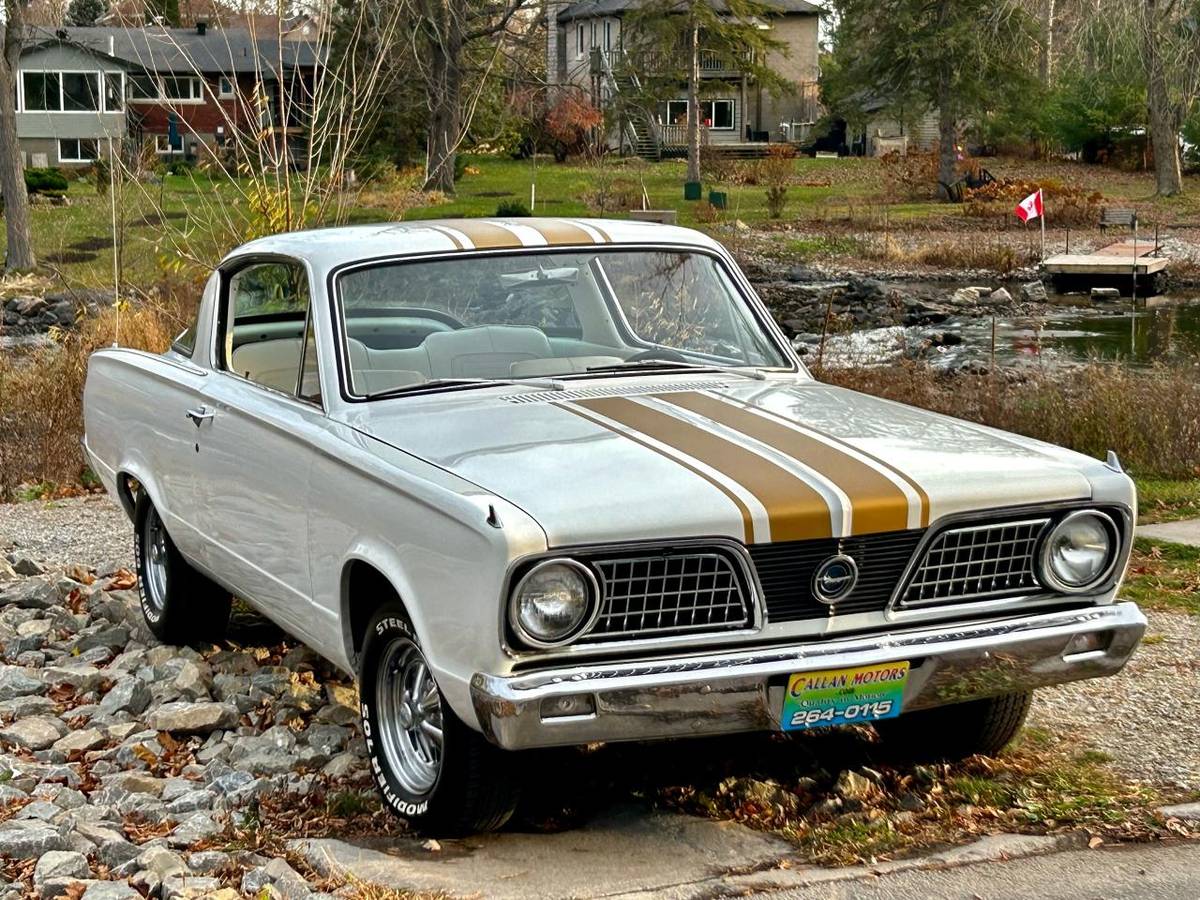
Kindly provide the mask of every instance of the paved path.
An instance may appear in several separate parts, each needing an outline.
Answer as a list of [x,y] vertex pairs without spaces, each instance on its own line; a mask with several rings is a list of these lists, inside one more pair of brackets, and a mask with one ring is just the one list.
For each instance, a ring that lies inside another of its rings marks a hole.
[[869,880],[810,886],[754,895],[779,900],[886,900],[915,896],[930,900],[1116,900],[1189,900],[1200,897],[1200,844],[1183,844],[1172,846],[1146,845],[1089,851],[1085,850],[1000,862],[990,862],[939,871],[910,871]]
[[1137,530],[1137,536],[1183,544],[1195,547],[1200,547],[1200,519],[1191,519],[1154,525],[1139,526]]

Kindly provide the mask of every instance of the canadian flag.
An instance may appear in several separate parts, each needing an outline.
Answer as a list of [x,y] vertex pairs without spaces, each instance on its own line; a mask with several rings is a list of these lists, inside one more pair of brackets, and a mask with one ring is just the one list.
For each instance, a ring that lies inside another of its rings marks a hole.
[[1028,222],[1044,215],[1043,197],[1042,190],[1040,189],[1019,203],[1015,210],[1015,214],[1024,222]]

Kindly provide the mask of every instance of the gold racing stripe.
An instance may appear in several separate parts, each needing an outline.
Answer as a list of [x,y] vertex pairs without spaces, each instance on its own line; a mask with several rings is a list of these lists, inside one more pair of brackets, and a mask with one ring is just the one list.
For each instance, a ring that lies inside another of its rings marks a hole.
[[616,429],[581,409],[572,408],[572,404],[564,403],[554,405],[613,433],[632,441],[640,446],[681,466],[713,486],[726,496],[739,511],[743,525],[744,540],[748,544],[754,541],[752,514],[740,497],[719,481],[686,461],[670,454],[633,434]]
[[581,244],[590,245],[596,243],[595,239],[585,230],[577,225],[563,220],[549,219],[530,219],[520,224],[526,224],[530,226],[544,237],[549,245],[576,245]]
[[465,248],[461,241],[453,232],[446,228],[438,225],[430,225],[431,229],[441,234],[451,241],[456,250],[461,250]]
[[613,243],[611,236],[602,228],[598,226],[592,221],[587,223],[590,228],[598,233],[603,241],[607,243]]
[[445,223],[467,236],[476,249],[514,248],[523,246],[522,242],[516,234],[503,226],[481,220],[463,219]]
[[[930,498],[923,486],[908,474],[891,463],[824,431],[805,422],[802,427],[818,434],[825,440],[844,447],[884,468],[909,485],[919,499],[920,505],[920,527],[928,527],[930,520]],[[736,398],[726,397],[728,401],[756,410],[775,419],[786,421],[784,417],[773,411]]]
[[832,537],[831,513],[827,502],[816,490],[796,475],[771,461],[731,441],[689,423],[626,398],[577,399],[574,404],[610,419],[698,460],[739,484],[757,499],[767,511],[772,542]]
[[890,479],[870,465],[840,449],[785,425],[759,415],[733,403],[704,394],[687,392],[659,395],[657,399],[703,416],[755,439],[810,467],[832,482],[846,494],[851,504],[851,534],[862,534],[904,530],[908,528],[909,497]]

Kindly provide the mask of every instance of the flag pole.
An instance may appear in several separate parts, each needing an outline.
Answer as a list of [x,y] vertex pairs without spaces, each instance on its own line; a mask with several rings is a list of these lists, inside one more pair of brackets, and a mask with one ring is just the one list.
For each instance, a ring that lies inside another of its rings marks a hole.
[[1040,217],[1041,229],[1041,260],[1044,265],[1046,256],[1045,246],[1046,216],[1045,212],[1044,197],[1039,188],[1042,209]]

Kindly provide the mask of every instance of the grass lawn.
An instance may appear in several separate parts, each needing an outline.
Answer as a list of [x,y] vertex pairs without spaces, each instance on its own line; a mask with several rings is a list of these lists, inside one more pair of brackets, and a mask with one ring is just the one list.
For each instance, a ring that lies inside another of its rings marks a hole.
[[1145,478],[1136,478],[1139,500],[1139,524],[1153,524],[1191,518],[1200,517],[1200,479],[1176,480]]
[[1121,592],[1122,597],[1153,609],[1179,611],[1200,616],[1200,548],[1142,538],[1137,538],[1127,577]]

